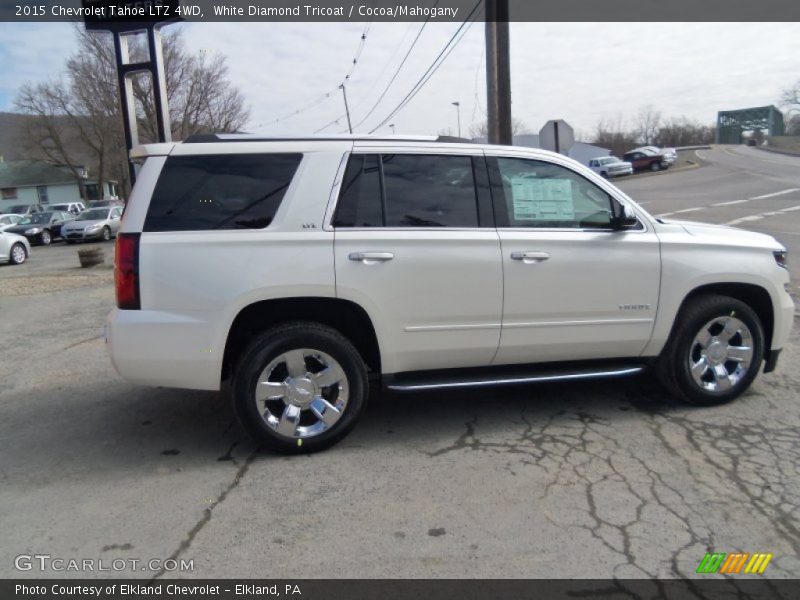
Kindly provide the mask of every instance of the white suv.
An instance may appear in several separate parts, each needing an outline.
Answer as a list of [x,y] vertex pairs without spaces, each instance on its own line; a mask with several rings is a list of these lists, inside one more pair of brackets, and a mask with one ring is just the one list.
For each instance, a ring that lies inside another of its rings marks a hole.
[[235,411],[246,430],[271,448],[286,452],[308,452],[328,447],[346,435],[362,414],[371,387],[384,386],[397,392],[634,374],[651,366],[672,393],[693,404],[716,404],[732,400],[746,390],[761,369],[772,371],[789,334],[793,316],[785,249],[772,237],[736,229],[653,218],[607,180],[566,157],[540,150],[438,141],[434,138],[340,138],[268,139],[238,135],[213,135],[135,148],[131,156],[143,163],[121,225],[116,254],[117,308],[108,316],[107,343],[114,365],[122,377],[143,384],[217,391],[229,379]]

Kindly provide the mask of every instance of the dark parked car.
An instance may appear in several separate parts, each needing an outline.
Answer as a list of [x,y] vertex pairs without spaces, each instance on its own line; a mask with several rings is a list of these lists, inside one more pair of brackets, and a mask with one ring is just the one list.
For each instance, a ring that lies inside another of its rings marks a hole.
[[643,170],[658,171],[668,168],[669,164],[668,160],[663,154],[655,153],[650,153],[640,150],[634,150],[623,155],[623,160],[631,163],[634,171],[645,171]]
[[74,219],[74,216],[68,213],[59,211],[49,211],[35,213],[25,217],[14,226],[10,227],[6,231],[24,236],[33,244],[49,245],[53,239],[61,237],[61,229],[63,224],[67,221]]

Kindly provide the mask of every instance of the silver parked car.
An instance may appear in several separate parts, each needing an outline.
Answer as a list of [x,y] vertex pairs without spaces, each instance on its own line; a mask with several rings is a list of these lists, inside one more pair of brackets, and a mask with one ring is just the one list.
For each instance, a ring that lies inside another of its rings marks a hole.
[[108,208],[94,208],[84,211],[74,220],[67,223],[63,226],[62,234],[66,242],[70,244],[80,241],[99,239],[106,241],[117,234],[123,209],[120,205]]
[[2,214],[0,217],[0,231],[3,231],[15,225],[23,219],[23,215],[15,214]]
[[0,232],[0,263],[21,264],[25,261],[30,254],[31,250],[30,241],[24,236],[7,232]]

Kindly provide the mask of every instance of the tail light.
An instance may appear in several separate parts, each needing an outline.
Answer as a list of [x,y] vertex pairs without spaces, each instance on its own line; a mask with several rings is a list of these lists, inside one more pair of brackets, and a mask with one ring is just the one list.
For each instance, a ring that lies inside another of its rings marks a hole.
[[116,298],[118,309],[139,310],[141,306],[139,283],[139,251],[140,233],[121,233],[117,236],[115,256],[115,280]]

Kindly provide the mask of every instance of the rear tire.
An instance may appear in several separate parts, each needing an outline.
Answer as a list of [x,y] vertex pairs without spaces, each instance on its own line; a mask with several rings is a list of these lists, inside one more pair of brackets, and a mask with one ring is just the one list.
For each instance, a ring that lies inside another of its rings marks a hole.
[[658,360],[656,367],[659,379],[672,394],[689,404],[709,406],[723,404],[734,400],[747,390],[759,372],[764,357],[765,339],[763,328],[758,316],[747,304],[731,297],[718,295],[708,295],[695,298],[679,312],[671,337]]
[[310,453],[326,449],[340,441],[352,430],[365,408],[369,390],[366,366],[358,352],[349,340],[332,328],[314,322],[297,322],[279,326],[262,333],[249,345],[235,367],[232,385],[234,411],[242,427],[255,439],[273,451],[288,454]]

